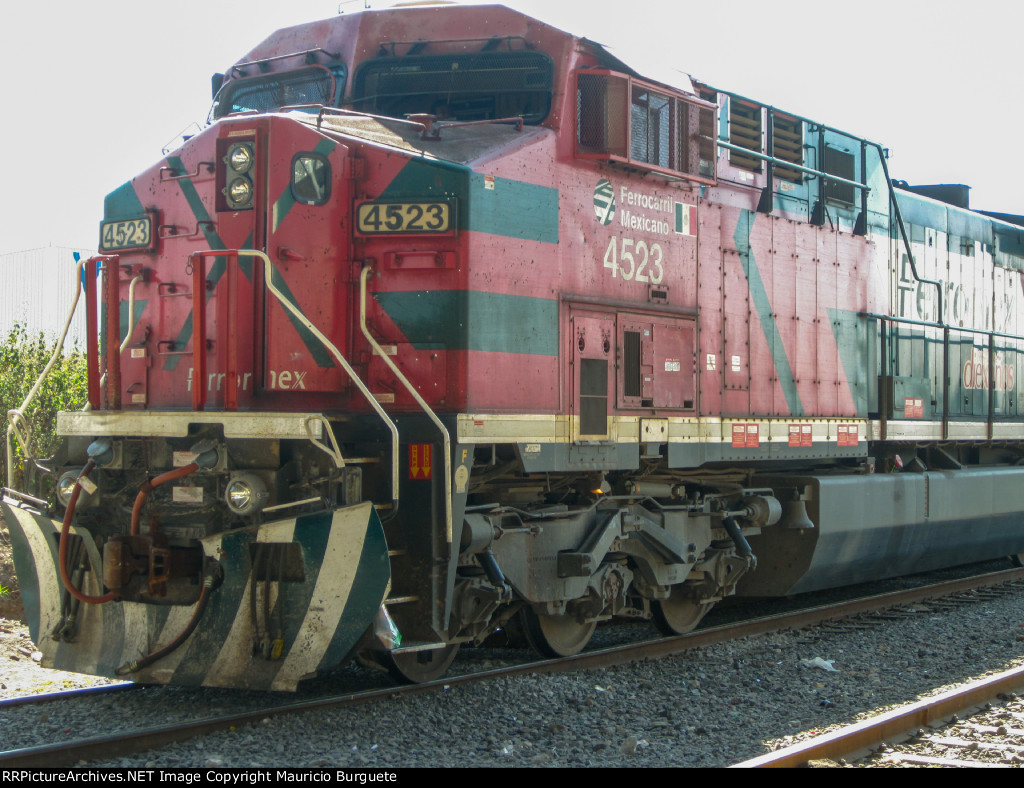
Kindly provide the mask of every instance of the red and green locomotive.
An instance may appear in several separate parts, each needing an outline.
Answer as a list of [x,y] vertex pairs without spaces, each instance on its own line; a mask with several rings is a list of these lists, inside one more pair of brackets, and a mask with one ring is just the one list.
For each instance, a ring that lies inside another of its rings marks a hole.
[[543,655],[567,655],[583,649],[598,623],[616,617],[651,618],[664,633],[686,633],[725,595],[787,594],[1024,551],[1024,412],[1020,405],[1024,236],[1018,217],[983,215],[942,187],[894,188],[880,145],[678,74],[666,81],[645,76],[604,48],[502,7],[438,5],[363,12],[278,31],[216,79],[208,127],[106,199],[98,256],[83,263],[90,346],[89,407],[58,418],[63,447],[42,466],[55,478],[55,500],[8,489],[3,506],[32,633],[47,666],[149,682],[284,690],[358,655],[414,682],[441,676],[462,644],[479,644],[499,630],[519,632]]

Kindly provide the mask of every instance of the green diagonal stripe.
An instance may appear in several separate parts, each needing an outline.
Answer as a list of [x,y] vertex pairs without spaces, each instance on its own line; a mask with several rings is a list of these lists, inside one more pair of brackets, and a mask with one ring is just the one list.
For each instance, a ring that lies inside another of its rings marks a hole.
[[450,350],[466,350],[556,356],[558,352],[558,302],[550,299],[469,291],[405,291],[374,294],[375,298],[413,346],[418,349],[443,348]]
[[[178,181],[186,201],[203,230],[208,245],[212,250],[226,249],[225,245],[211,224],[201,224],[212,221],[191,180],[185,178]],[[335,366],[334,362],[326,348],[322,344],[291,312],[285,310],[286,315],[299,335],[314,361],[320,368],[330,368]],[[207,279],[211,284],[211,290],[206,293],[207,301],[226,270],[226,258],[218,257],[208,273]],[[192,336],[193,326],[191,314],[186,320],[176,341],[176,347],[183,347]],[[297,302],[279,273],[275,271],[275,283],[288,298],[298,306]],[[244,276],[252,281],[252,258],[240,258],[240,268]],[[179,157],[168,157],[167,162],[176,172],[185,170]],[[165,370],[175,370],[181,356],[169,356],[164,365]],[[253,247],[253,239],[250,235],[242,246]]]
[[745,210],[741,212],[734,236],[734,241],[742,262],[744,273],[747,279],[751,302],[755,309],[767,343],[771,351],[777,377],[786,398],[790,414],[801,417],[805,414],[775,316],[772,310],[769,296],[750,245],[750,236],[756,216],[753,211]]

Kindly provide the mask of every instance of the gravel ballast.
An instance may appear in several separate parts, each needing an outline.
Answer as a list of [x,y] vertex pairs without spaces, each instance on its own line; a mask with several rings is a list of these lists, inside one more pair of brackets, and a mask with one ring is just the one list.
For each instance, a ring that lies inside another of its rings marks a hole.
[[[863,629],[847,625],[766,635],[695,650],[669,658],[596,671],[499,679],[360,707],[284,716],[139,755],[90,765],[142,767],[509,767],[633,767],[726,766],[993,672],[1024,665],[1024,590],[959,606],[920,603],[897,620],[876,619]],[[8,748],[55,743],[63,739],[163,724],[184,715],[200,718],[257,707],[261,697],[228,691],[151,688],[108,697],[1,711],[0,721]],[[465,659],[486,666],[489,652],[472,649]]]

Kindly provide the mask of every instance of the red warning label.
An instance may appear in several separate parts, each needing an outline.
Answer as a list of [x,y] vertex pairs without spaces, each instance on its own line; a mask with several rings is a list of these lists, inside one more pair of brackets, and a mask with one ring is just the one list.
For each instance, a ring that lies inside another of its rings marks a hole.
[[789,424],[789,447],[811,447],[813,443],[812,429],[812,425],[808,424]]
[[413,480],[420,479],[424,480],[432,478],[432,444],[410,444],[408,448],[409,479]]
[[755,424],[732,424],[732,448],[759,448],[759,425]]
[[859,442],[859,429],[857,424],[839,424],[837,427],[837,442],[838,446],[857,446]]

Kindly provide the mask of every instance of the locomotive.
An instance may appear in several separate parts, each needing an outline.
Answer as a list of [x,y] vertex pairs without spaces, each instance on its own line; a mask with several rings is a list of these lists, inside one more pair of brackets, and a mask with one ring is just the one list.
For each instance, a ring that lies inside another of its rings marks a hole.
[[[106,198],[97,255],[80,263],[88,328],[88,406],[57,417],[62,446],[49,460],[27,462],[23,491],[8,482],[2,505],[31,632],[46,666],[143,682],[285,690],[356,657],[414,683],[444,675],[459,648],[507,632],[549,657],[584,649],[598,623],[614,618],[649,619],[668,636],[689,632],[723,597],[790,594],[1024,552],[1024,404],[1019,402],[1024,343],[1022,218],[970,211],[963,188],[893,182],[880,144],[677,73],[668,82],[639,72],[604,47],[501,6],[414,5],[342,16],[278,31],[213,80],[213,107],[206,128]],[[7,436],[31,452],[16,410]]]

